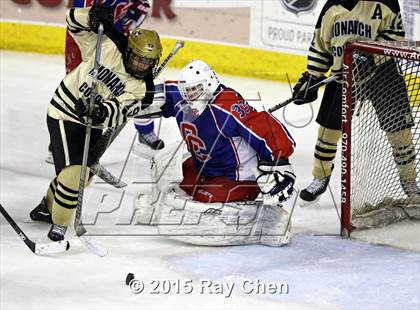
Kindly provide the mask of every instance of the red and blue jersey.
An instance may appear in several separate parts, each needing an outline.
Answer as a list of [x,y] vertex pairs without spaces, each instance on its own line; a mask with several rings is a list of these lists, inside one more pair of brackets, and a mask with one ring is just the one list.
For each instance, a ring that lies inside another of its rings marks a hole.
[[188,147],[197,170],[207,177],[226,176],[231,179],[239,181],[250,180],[255,180],[255,170],[258,164],[258,160],[274,161],[280,158],[287,158],[294,152],[295,142],[285,127],[275,118],[270,114],[264,111],[258,112],[243,99],[241,95],[234,90],[222,85],[217,89],[213,99],[199,116],[194,114],[189,105],[181,96],[176,82],[166,82],[165,87],[166,98],[162,110],[164,117],[175,117],[182,136]]

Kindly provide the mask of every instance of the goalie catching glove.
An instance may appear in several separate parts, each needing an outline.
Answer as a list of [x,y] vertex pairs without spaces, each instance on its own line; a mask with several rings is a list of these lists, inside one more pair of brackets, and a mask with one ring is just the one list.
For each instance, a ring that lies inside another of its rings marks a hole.
[[299,105],[312,102],[316,100],[318,96],[318,87],[310,89],[313,86],[325,79],[325,77],[317,77],[310,74],[306,70],[301,76],[296,84],[293,88],[293,98],[295,104]]
[[271,196],[277,196],[280,202],[284,202],[289,199],[292,195],[293,191],[293,187],[296,177],[290,164],[288,160],[283,158],[278,160],[277,162],[265,161],[260,161],[258,165],[258,170],[260,174],[257,178],[257,182],[261,190],[261,193],[265,195],[267,194]]

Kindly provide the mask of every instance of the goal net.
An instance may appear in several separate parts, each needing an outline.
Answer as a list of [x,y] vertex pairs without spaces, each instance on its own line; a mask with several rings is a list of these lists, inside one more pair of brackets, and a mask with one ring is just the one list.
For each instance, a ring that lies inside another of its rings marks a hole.
[[348,45],[344,56],[343,79],[343,107],[342,122],[343,128],[342,151],[342,209],[341,215],[342,233],[348,235],[355,228],[366,228],[382,226],[410,217],[418,218],[420,207],[420,86],[420,42],[399,42],[379,43],[355,42]]

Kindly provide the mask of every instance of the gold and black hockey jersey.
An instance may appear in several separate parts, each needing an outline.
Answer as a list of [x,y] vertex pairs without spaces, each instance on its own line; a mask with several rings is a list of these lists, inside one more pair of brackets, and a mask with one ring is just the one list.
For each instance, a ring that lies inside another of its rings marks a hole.
[[[100,64],[97,76],[98,79],[96,100],[100,100],[107,109],[107,118],[102,127],[113,127],[122,124],[141,110],[141,100],[145,95],[145,85],[143,81],[135,78],[126,72],[123,62],[122,51],[119,50],[116,43],[104,34],[102,45]],[[79,9],[70,9],[67,13],[66,19],[68,28],[71,34],[80,48],[82,59],[82,63],[80,64],[63,79],[56,90],[48,108],[48,115],[53,118],[80,123],[75,111],[75,103],[81,98],[85,98],[87,102],[92,90],[91,88],[94,71],[95,55],[97,38],[97,34],[91,31],[88,25],[88,12],[90,8],[81,8]]]
[[344,46],[347,42],[364,40],[375,41],[402,40],[405,35],[401,15],[400,8],[397,0],[328,0],[324,6],[318,19],[315,29],[314,37],[309,50],[308,59],[308,72],[319,77],[325,75],[330,68],[332,74],[341,73],[343,61]]

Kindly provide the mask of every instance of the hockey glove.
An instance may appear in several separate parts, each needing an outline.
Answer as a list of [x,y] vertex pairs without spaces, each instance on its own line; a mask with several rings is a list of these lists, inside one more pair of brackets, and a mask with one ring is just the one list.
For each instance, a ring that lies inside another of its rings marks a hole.
[[308,89],[316,84],[325,79],[325,77],[319,78],[310,74],[307,71],[302,74],[297,83],[293,88],[293,98],[295,104],[299,105],[312,102],[316,100],[318,96],[318,87],[312,89]]
[[94,4],[89,11],[89,25],[90,29],[96,33],[98,33],[99,24],[102,23],[106,32],[113,28],[114,19],[114,15],[112,7],[106,6],[98,5]]
[[278,196],[279,202],[283,202],[287,200],[292,196],[293,190],[293,186],[296,178],[292,168],[288,160],[283,158],[278,160],[277,162],[264,161],[260,161],[258,165],[258,169],[260,174],[257,178],[257,182],[260,188],[263,195],[267,194],[271,196]]
[[128,9],[124,16],[123,21],[124,32],[125,34],[129,34],[133,29],[139,26],[144,18],[142,20],[142,16],[147,16],[148,13],[150,9],[150,5],[148,1],[149,0],[135,0]]
[[90,113],[89,115],[89,101],[85,99],[79,98],[79,99],[75,105],[75,110],[78,117],[81,122],[85,124],[87,123],[87,117],[90,117],[92,120],[92,125],[95,126],[99,126],[103,124],[107,116],[107,110],[103,104],[97,100],[94,104],[91,115]]

